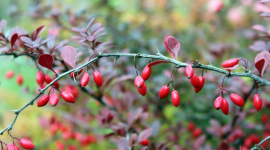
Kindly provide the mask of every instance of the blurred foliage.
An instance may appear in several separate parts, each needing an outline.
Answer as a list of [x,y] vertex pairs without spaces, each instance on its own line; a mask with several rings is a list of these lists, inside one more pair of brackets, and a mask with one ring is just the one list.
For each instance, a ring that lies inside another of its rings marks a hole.
[[[107,36],[102,40],[111,40],[115,46],[110,52],[117,52],[126,51],[136,53],[144,53],[153,54],[157,53],[157,48],[163,54],[169,57],[163,45],[163,39],[167,34],[175,36],[181,44],[178,60],[185,62],[195,59],[204,64],[211,64],[218,67],[226,59],[234,57],[240,57],[248,60],[251,70],[255,69],[253,61],[256,54],[247,48],[257,38],[255,32],[250,28],[255,24],[267,24],[254,9],[254,3],[248,4],[242,1],[230,1],[224,0],[222,9],[218,12],[210,12],[207,5],[209,1],[205,0],[99,0],[84,1],[68,0],[63,1],[55,0],[32,0],[26,1],[10,0],[1,2],[0,11],[0,20],[4,18],[8,21],[7,32],[13,27],[19,26],[31,33],[37,26],[44,25],[48,28],[59,28],[58,40],[69,39],[69,45],[75,45],[80,49],[84,49],[70,39],[73,34],[69,29],[73,26],[84,27],[93,16],[106,27]],[[210,120],[215,119],[222,125],[230,124],[232,115],[224,116],[221,111],[216,111],[212,106],[215,96],[212,92],[216,89],[221,81],[220,75],[209,71],[206,73],[206,83],[204,88],[199,94],[195,94],[188,80],[178,73],[174,76],[176,88],[182,97],[180,107],[174,108],[168,100],[160,100],[155,96],[161,86],[169,81],[168,71],[172,68],[167,64],[163,64],[158,67],[154,67],[150,81],[148,81],[149,97],[139,98],[140,103],[136,103],[135,107],[140,105],[145,101],[152,100],[150,110],[159,110],[164,118],[158,118],[162,125],[157,137],[152,137],[152,141],[163,141],[168,137],[162,136],[172,126],[176,127],[180,121],[185,128],[190,121],[203,129],[203,133],[207,133],[206,128],[210,127]],[[18,108],[33,98],[36,89],[35,76],[37,70],[29,59],[13,59],[8,56],[6,58],[2,57],[0,80],[1,121],[0,128],[6,127],[12,120],[14,115],[10,111]],[[39,117],[61,116],[62,113],[68,113],[69,108],[62,106],[55,108],[45,108],[29,107],[21,114],[12,132],[21,137],[31,137],[36,144],[45,149],[56,149],[53,141],[62,137],[52,136],[47,130],[40,126]],[[238,122],[239,127],[249,124],[258,124],[257,128],[245,129],[246,134],[255,133],[262,135],[263,127],[260,120],[261,115],[270,112],[264,108],[261,112],[250,114],[244,122]],[[5,73],[9,70],[14,70],[16,74],[24,75],[24,82],[23,87],[19,87],[14,78],[10,80],[5,80]],[[116,144],[112,145],[110,141],[103,140],[87,149],[101,149],[116,148]],[[235,85],[234,92],[243,93],[244,86],[249,89],[253,84],[250,80],[243,79],[243,85]],[[87,106],[94,115],[98,113],[101,106],[90,100]],[[97,121],[93,120],[87,124],[96,129],[99,134],[110,133],[103,128],[99,128]],[[220,140],[208,134],[207,140],[214,149],[219,146]],[[184,132],[179,139],[181,147],[185,147],[187,138],[192,140],[189,132]],[[156,120],[157,114],[151,114],[145,124],[150,124]],[[252,103],[249,99],[243,110],[253,108]],[[45,8],[41,16],[33,17],[37,10]],[[150,60],[141,60],[137,63],[142,68]],[[52,14],[59,14],[59,22],[53,22]],[[237,112],[238,108],[229,104],[233,115]],[[266,88],[264,94],[262,91],[262,97],[269,101]],[[231,143],[238,150],[241,142]],[[4,135],[4,141],[11,141],[8,135]],[[116,68],[120,76],[124,72],[120,68]],[[227,81],[227,85],[237,81],[231,79]],[[130,87],[133,81],[129,81],[125,86]],[[196,74],[201,74],[201,70],[196,70]],[[42,37],[46,36],[47,32],[43,32]],[[128,62],[132,66],[132,58]],[[157,102],[164,106],[156,106]],[[85,95],[79,98],[85,99]],[[236,71],[243,71],[241,68]],[[61,120],[65,124],[65,119]]]

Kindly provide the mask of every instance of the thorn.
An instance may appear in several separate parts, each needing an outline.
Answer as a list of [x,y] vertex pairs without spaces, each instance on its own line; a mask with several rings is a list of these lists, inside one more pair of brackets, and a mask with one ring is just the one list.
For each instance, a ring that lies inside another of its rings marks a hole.
[[156,46],[156,49],[158,53],[159,54],[160,54],[159,50]]

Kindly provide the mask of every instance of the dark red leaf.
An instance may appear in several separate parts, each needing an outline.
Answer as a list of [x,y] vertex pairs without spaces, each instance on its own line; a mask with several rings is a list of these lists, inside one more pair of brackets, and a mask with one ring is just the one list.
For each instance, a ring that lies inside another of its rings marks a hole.
[[163,63],[171,63],[167,61],[155,61],[147,65],[151,67],[152,66],[153,66]]
[[270,56],[269,52],[264,50],[255,57],[255,61],[253,62],[255,62],[255,66],[259,72],[261,77],[263,77],[264,72],[266,68],[269,63],[268,63],[269,61],[268,56]]
[[13,34],[10,40],[11,48],[13,47],[15,43],[18,38],[18,34],[16,33],[14,34]]
[[164,44],[167,50],[172,57],[176,60],[177,58],[178,53],[180,49],[180,44],[175,37],[168,35],[166,35],[164,39]]
[[39,34],[43,31],[44,31],[44,26],[45,25],[41,26],[35,29],[33,33],[32,34],[32,40],[36,40]]
[[75,68],[76,66],[76,58],[77,54],[76,53],[76,49],[74,47],[70,46],[67,46],[63,47],[63,48],[61,52],[61,55],[65,63],[66,63],[72,67]]
[[123,137],[118,141],[117,146],[119,150],[128,150],[129,146],[129,143],[127,139]]
[[48,54],[43,54],[39,56],[38,63],[42,66],[53,71],[54,73],[53,66],[53,62],[54,60],[52,55]]
[[145,130],[140,133],[138,137],[138,143],[139,143],[144,140],[149,138],[151,136],[152,132],[152,128],[149,128]]

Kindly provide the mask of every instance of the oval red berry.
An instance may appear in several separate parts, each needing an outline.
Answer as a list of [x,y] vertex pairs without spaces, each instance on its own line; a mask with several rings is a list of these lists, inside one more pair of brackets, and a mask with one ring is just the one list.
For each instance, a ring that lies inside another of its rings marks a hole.
[[144,81],[142,77],[138,75],[135,79],[134,81],[134,85],[138,88],[140,88],[144,85]]
[[194,73],[193,69],[191,64],[189,64],[186,66],[185,73],[186,75],[189,79],[193,77]]
[[253,100],[253,104],[255,109],[258,111],[261,109],[262,105],[262,100],[260,99],[260,95],[259,94],[255,94]]
[[148,65],[143,69],[142,73],[142,77],[144,81],[148,80],[151,74],[151,67]]
[[223,98],[223,103],[221,109],[222,111],[226,116],[229,112],[229,106],[227,100]]
[[147,87],[144,83],[143,87],[139,88],[137,88],[138,92],[143,96],[145,96],[147,92]]
[[224,68],[229,68],[233,67],[239,63],[239,59],[235,58],[234,58],[227,60],[220,65]]
[[59,99],[56,93],[52,93],[49,98],[49,102],[51,106],[56,106],[58,103]]
[[159,98],[162,99],[168,96],[170,89],[170,87],[166,85],[162,87],[159,92]]
[[239,95],[232,93],[231,95],[230,93],[230,98],[234,104],[236,104],[238,106],[242,107],[244,105],[244,101]]
[[81,80],[81,86],[84,87],[88,84],[89,80],[89,76],[88,72],[85,72],[82,77]]
[[102,76],[101,75],[98,71],[94,71],[93,73],[93,77],[94,81],[95,82],[97,86],[101,86],[103,82]]
[[171,99],[174,106],[177,107],[180,103],[180,98],[179,93],[175,90],[174,89],[171,93]]
[[35,149],[35,146],[30,140],[23,138],[21,139],[20,140],[20,145],[25,149],[27,149],[31,150]]
[[44,95],[40,98],[39,99],[37,103],[38,107],[43,107],[44,106],[48,103],[49,99],[49,95]]
[[216,98],[214,102],[214,108],[217,110],[221,109],[223,104],[223,98],[220,96]]
[[61,96],[66,102],[73,103],[75,102],[75,100],[72,94],[66,91],[62,91],[60,94]]
[[198,88],[199,90],[200,86],[200,82],[199,78],[195,73],[192,78],[191,77],[190,81],[194,88]]

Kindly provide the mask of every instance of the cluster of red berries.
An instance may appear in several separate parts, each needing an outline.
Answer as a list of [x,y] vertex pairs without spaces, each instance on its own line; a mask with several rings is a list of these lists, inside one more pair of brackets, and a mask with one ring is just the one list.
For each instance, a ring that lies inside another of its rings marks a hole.
[[193,134],[191,135],[195,138],[199,137],[202,133],[202,129],[200,128],[196,128],[195,124],[192,122],[191,121],[188,125],[188,130]]
[[[30,150],[31,150],[35,149],[35,145],[29,140],[25,138],[18,139],[13,137],[13,139],[15,139],[19,140],[20,146],[25,149]],[[20,150],[17,146],[14,141],[8,144],[4,144],[6,143],[1,142],[1,150],[5,150],[3,146],[4,145],[6,146],[6,150]]]
[[[98,71],[94,70],[93,73],[93,79],[96,84],[96,85],[100,87],[102,85],[103,81],[102,77],[100,73]],[[83,75],[80,82],[82,87],[84,87],[88,84],[89,80],[90,77],[88,72],[86,71]],[[74,76],[74,74],[71,74],[71,76]],[[82,71],[80,70],[78,73],[79,73]]]
[[[9,79],[13,78],[15,74],[14,71],[9,71],[7,72],[6,72],[5,76],[8,80]],[[16,81],[18,85],[22,85],[24,80],[23,81],[23,76],[21,75],[17,75],[16,80]]]
[[[76,131],[76,133],[71,126],[69,126],[65,125],[58,120],[54,117],[50,119],[50,130],[53,135],[58,134],[56,133],[61,133],[62,135],[62,139],[65,140],[73,140],[79,142],[82,147],[87,146],[90,144],[96,143],[96,139],[94,135],[90,134],[84,134],[80,132]],[[57,141],[55,142],[58,149],[59,150],[65,150],[67,145],[61,142],[61,141]],[[68,149],[71,150],[78,150],[78,148],[73,145],[68,145]]]

